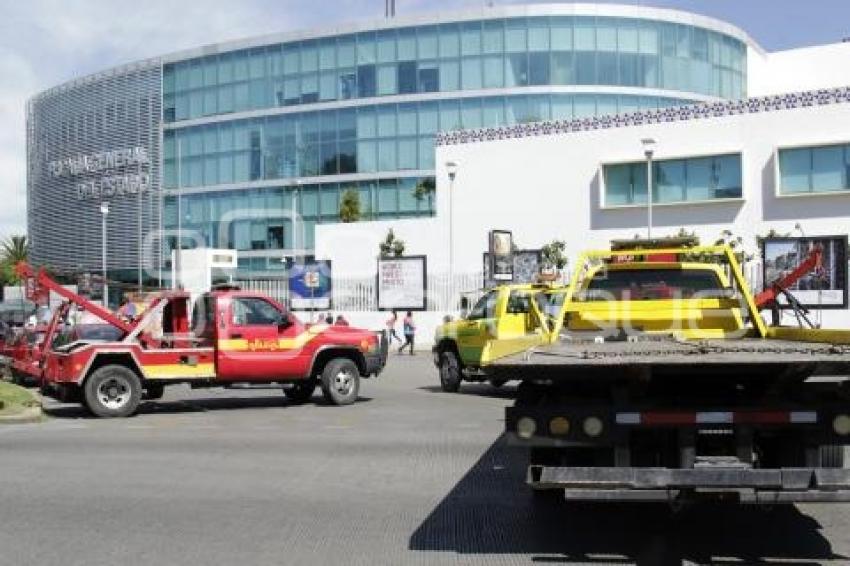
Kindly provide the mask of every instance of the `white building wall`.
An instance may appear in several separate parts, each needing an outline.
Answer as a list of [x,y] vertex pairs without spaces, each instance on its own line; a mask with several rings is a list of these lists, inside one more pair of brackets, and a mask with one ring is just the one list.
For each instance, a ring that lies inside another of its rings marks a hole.
[[807,47],[769,53],[763,52],[751,43],[748,48],[748,96],[752,97],[820,89],[839,88],[850,84],[850,42],[844,42],[824,45]]
[[[653,236],[673,235],[681,228],[696,231],[706,242],[714,242],[726,228],[743,237],[747,251],[757,252],[756,237],[774,229],[781,233],[794,232],[798,222],[806,235],[846,234],[850,229],[850,194],[780,197],[776,195],[776,151],[778,147],[850,142],[850,101],[792,109],[772,110],[728,116],[546,135],[535,134],[529,126],[519,126],[507,133],[522,137],[439,146],[437,150],[437,215],[434,219],[322,226],[317,234],[317,257],[333,259],[335,276],[349,277],[348,269],[373,270],[378,241],[391,225],[406,242],[410,253],[429,255],[429,271],[446,269],[450,185],[444,164],[453,161],[459,166],[451,198],[454,212],[454,272],[480,272],[482,252],[486,250],[489,229],[510,229],[519,248],[537,248],[554,239],[565,239],[570,258],[589,248],[606,248],[610,240],[647,234],[647,211],[645,206],[605,208],[602,201],[602,163],[643,160],[642,138],[654,138],[657,159],[740,152],[742,156],[743,198],[730,201],[655,205]],[[850,312],[822,311],[824,325],[850,327]]]

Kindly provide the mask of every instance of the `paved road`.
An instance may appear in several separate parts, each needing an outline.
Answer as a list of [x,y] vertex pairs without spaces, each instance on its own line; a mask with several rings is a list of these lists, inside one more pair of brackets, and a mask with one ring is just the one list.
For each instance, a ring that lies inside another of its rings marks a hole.
[[635,506],[535,508],[523,486],[524,453],[506,446],[500,437],[502,408],[510,402],[511,388],[497,391],[486,385],[466,387],[463,395],[440,394],[425,355],[393,358],[387,372],[377,381],[365,382],[360,403],[344,409],[316,404],[291,406],[278,391],[175,390],[167,392],[163,404],[146,404],[136,418],[114,421],[89,419],[76,407],[54,405],[54,418],[46,424],[0,427],[0,565],[203,564],[207,566],[269,564],[446,564],[609,563],[619,564],[740,563],[850,564],[850,506],[812,506],[779,509],[772,513],[746,508],[697,508],[672,517],[665,507]]

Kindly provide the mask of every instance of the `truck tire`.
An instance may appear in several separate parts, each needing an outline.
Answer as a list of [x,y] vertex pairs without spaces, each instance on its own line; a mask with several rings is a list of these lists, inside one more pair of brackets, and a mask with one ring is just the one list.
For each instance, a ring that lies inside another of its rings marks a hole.
[[458,392],[463,379],[460,362],[455,352],[449,350],[445,350],[440,353],[440,363],[439,368],[440,382],[442,391],[452,393]]
[[164,384],[149,384],[145,386],[143,398],[145,400],[158,400],[162,398],[164,393]]
[[323,370],[321,377],[321,385],[323,396],[328,402],[339,406],[352,404],[357,400],[359,392],[360,378],[359,368],[355,362],[347,358],[337,358],[329,361]]
[[311,399],[317,386],[316,380],[311,378],[311,379],[294,383],[289,387],[283,389],[285,396],[291,401],[295,403],[303,403]]
[[127,417],[135,412],[141,400],[142,390],[139,378],[135,372],[123,365],[107,365],[98,369],[86,380],[83,390],[87,408],[96,416],[104,418],[116,418]]
[[823,468],[833,468],[840,469],[844,468],[844,446],[840,445],[822,445],[819,450],[820,454],[820,466]]

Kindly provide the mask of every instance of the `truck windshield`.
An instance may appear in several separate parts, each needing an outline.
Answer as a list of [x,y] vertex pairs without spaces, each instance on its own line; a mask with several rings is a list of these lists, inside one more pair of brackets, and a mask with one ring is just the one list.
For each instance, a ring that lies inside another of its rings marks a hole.
[[594,275],[583,295],[583,300],[617,300],[624,301],[692,298],[699,293],[724,289],[715,271],[703,269],[661,269],[619,269],[603,270]]

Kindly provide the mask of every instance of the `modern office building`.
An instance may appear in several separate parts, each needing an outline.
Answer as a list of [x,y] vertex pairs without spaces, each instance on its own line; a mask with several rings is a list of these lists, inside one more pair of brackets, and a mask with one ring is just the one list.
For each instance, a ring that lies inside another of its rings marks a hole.
[[[293,32],[207,46],[128,65],[72,81],[34,96],[28,104],[28,181],[29,229],[34,260],[63,270],[99,271],[106,225],[106,257],[112,277],[134,282],[143,266],[147,279],[167,277],[178,232],[186,244],[239,249],[239,269],[246,275],[273,275],[286,256],[314,253],[316,226],[339,223],[342,196],[358,195],[361,225],[383,226],[384,222],[434,217],[436,213],[434,138],[441,131],[512,126],[549,120],[573,120],[707,102],[738,100],[772,87],[769,57],[741,29],[717,20],[685,12],[620,5],[556,4],[489,7],[453,13],[407,16],[305,32]],[[493,185],[485,197],[508,203],[521,195],[522,187]],[[100,211],[102,201],[111,205],[105,218]]]

